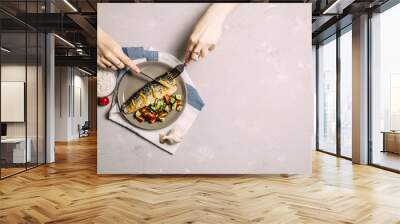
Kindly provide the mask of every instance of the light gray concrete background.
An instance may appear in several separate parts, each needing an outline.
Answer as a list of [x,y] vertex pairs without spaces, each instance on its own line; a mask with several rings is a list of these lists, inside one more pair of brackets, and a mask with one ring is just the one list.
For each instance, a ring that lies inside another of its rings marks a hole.
[[[168,154],[122,127],[106,119],[107,107],[98,107],[98,174],[234,174],[311,173],[311,157],[313,133],[313,85],[311,53],[311,4],[278,4],[256,3],[254,4],[241,4],[230,16],[224,25],[224,33],[216,48],[207,58],[189,66],[187,70],[206,104],[178,151],[173,155]],[[209,4],[98,4],[98,24],[123,46],[138,46],[149,47],[181,57],[187,40],[194,25]]]

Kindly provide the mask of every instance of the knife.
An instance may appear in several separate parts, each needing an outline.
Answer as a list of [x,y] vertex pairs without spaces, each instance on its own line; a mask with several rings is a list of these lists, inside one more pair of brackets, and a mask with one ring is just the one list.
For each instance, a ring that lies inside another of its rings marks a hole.
[[154,79],[150,76],[141,71],[137,74],[140,74],[144,76],[153,81],[157,81]]
[[151,81],[156,82],[159,84],[163,85],[163,84],[150,76],[141,71],[138,73],[134,72],[137,74],[143,75],[144,76],[151,80]]

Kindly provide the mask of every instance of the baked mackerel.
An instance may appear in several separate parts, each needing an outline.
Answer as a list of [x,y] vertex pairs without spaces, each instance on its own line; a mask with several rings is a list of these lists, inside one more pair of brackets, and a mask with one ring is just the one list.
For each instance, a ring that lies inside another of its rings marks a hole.
[[176,78],[183,72],[184,68],[184,64],[180,64],[171,70],[156,78],[155,80],[148,83],[140,89],[131,95],[131,97],[122,104],[121,108],[124,114],[129,114],[133,113],[137,110],[144,107],[154,103],[156,99],[162,99],[166,95],[172,95],[177,89],[177,85]]

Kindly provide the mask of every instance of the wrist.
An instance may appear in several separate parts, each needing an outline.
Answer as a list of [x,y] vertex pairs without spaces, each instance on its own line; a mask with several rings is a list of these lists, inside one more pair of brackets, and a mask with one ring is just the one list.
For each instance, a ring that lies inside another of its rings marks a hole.
[[213,16],[220,21],[223,22],[233,10],[237,5],[237,3],[216,3],[212,4],[207,12],[208,13],[213,14]]

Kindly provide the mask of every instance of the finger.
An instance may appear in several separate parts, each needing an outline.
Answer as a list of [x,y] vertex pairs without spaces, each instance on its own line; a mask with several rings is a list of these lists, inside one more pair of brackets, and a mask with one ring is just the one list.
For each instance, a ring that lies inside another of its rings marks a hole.
[[105,58],[104,57],[100,57],[100,63],[102,63],[105,67],[107,69],[111,69],[115,71],[117,70],[117,67],[116,67],[109,61]]
[[103,62],[102,63],[100,59],[97,59],[97,64],[103,69],[107,69],[107,67]]
[[199,44],[197,44],[191,54],[191,57],[190,57],[193,61],[197,61],[199,57],[201,49],[201,45]]
[[119,69],[113,65],[112,65],[108,68],[110,68],[115,71],[117,71]]
[[117,70],[117,67],[116,67],[110,62],[105,58],[103,56],[101,59],[101,62],[107,66],[107,68],[110,68],[115,71]]
[[112,65],[112,63],[108,61],[108,60],[103,57],[100,57],[100,61],[108,67],[111,67]]
[[121,53],[118,55],[120,60],[132,70],[137,73],[140,73],[140,71],[139,67],[132,62],[132,60],[123,53]]
[[191,60],[189,60],[190,53],[189,49],[188,51],[187,49],[185,52],[184,58],[184,62],[187,63]]
[[201,58],[205,58],[206,56],[209,52],[209,51],[207,47],[203,47],[201,50],[200,55]]
[[213,51],[215,49],[216,45],[215,44],[211,44],[208,48],[209,51]]
[[185,62],[188,62],[190,60],[191,52],[192,52],[194,47],[195,47],[195,43],[193,41],[189,41],[189,44],[186,50],[184,60],[185,58]]
[[114,54],[110,53],[104,55],[106,59],[110,61],[113,65],[115,67],[117,67],[121,69],[125,67],[124,63],[121,62]]

